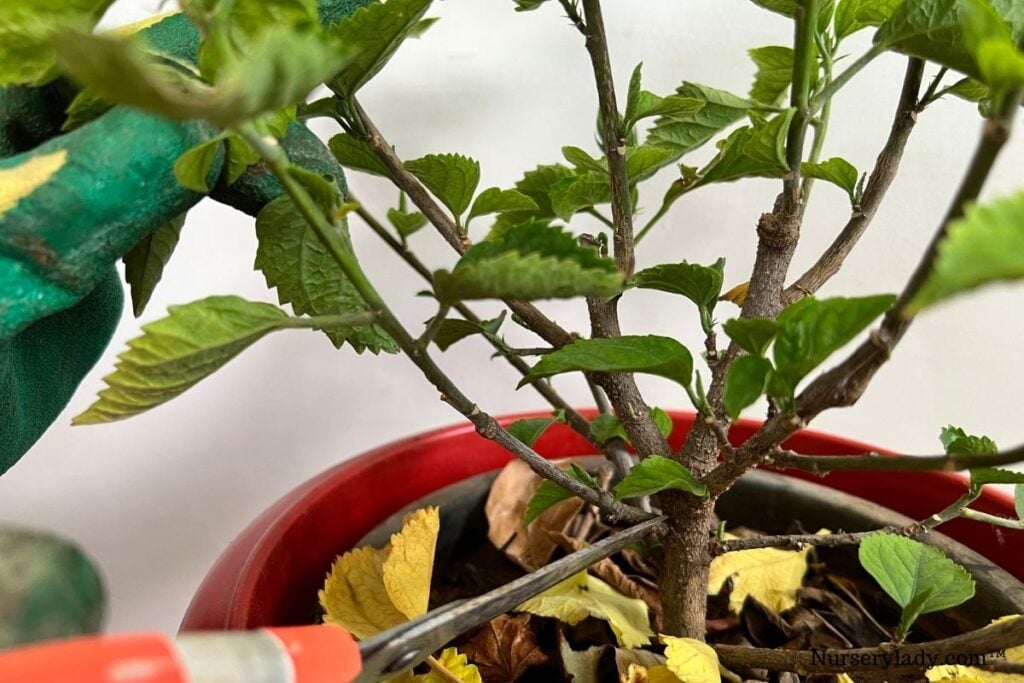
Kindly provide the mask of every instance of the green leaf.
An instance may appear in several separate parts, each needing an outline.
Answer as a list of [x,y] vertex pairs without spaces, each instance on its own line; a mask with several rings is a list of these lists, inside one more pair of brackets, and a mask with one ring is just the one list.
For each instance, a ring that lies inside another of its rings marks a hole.
[[110,103],[98,97],[91,91],[86,89],[80,91],[68,106],[66,112],[66,118],[61,127],[61,132],[68,132],[76,129],[98,118],[112,107]]
[[961,16],[967,49],[973,57],[984,82],[998,93],[1024,85],[1024,53],[1017,49],[1008,25],[987,0],[962,0]]
[[735,420],[745,408],[751,405],[765,393],[769,377],[773,370],[772,365],[767,359],[754,355],[747,355],[736,359],[730,367],[727,376],[723,399],[725,408],[729,416]]
[[102,99],[135,107],[175,120],[204,119],[224,128],[233,128],[264,114],[276,111],[304,100],[310,91],[335,73],[351,59],[351,52],[317,34],[282,27],[267,32],[248,46],[244,57],[223,66],[212,86],[145,52],[135,41],[105,36],[67,32],[55,43],[61,68]]
[[615,497],[620,500],[651,495],[666,490],[681,490],[700,497],[706,497],[707,488],[693,476],[684,466],[672,459],[657,455],[649,455],[638,462],[614,488]]
[[841,40],[869,26],[879,26],[891,17],[903,0],[840,0],[835,15],[835,27],[836,37]]
[[506,311],[502,311],[500,315],[493,319],[483,321],[479,324],[465,320],[452,318],[444,320],[434,336],[433,341],[444,352],[457,342],[475,334],[496,335],[505,318]]
[[431,4],[431,0],[389,0],[365,5],[327,29],[329,34],[338,39],[339,43],[355,51],[357,56],[329,83],[334,91],[348,99],[384,67],[404,40],[417,30],[421,20]]
[[971,484],[971,489],[977,489],[985,485],[994,484],[1024,484],[1024,472],[1016,472],[999,468],[974,468],[969,471]]
[[601,256],[592,248],[580,245],[573,235],[543,222],[532,221],[514,227],[497,236],[477,243],[466,252],[451,272],[439,271],[435,274],[435,291],[442,301],[452,302],[466,299],[507,298],[524,300],[581,296],[610,297],[622,290],[622,277],[611,260]]
[[457,220],[466,211],[469,206],[480,180],[480,168],[478,162],[470,158],[456,154],[432,154],[418,159],[405,162],[404,167],[422,182],[441,202],[451,210]]
[[[281,304],[289,303],[298,315],[342,315],[367,311],[368,307],[327,250],[287,196],[281,196],[266,205],[257,217],[256,226],[258,245],[255,267],[263,272],[269,286],[276,288]],[[390,337],[375,324],[356,327],[333,327],[324,331],[338,349],[347,341],[358,353],[369,348],[374,354],[382,351],[393,353],[398,351],[398,347]],[[338,228],[347,243],[347,229],[342,222]]]
[[706,103],[698,99],[676,96],[662,97],[641,89],[641,74],[642,64],[638,64],[633,73],[629,88],[626,110],[624,116],[624,126],[627,131],[632,129],[637,122],[645,118],[662,116],[691,117],[699,113]]
[[986,454],[998,452],[998,446],[991,438],[984,436],[967,434],[963,429],[949,424],[941,430],[939,438],[947,454]]
[[572,169],[559,164],[541,165],[532,170],[525,173],[523,178],[515,184],[516,189],[534,201],[538,205],[538,210],[527,217],[550,218],[556,217],[552,204],[551,192],[558,183],[576,175]]
[[391,179],[391,173],[379,158],[366,143],[346,133],[342,133],[332,137],[328,144],[330,150],[341,165],[348,170],[356,170]]
[[505,190],[495,187],[483,190],[476,198],[471,207],[468,219],[483,215],[513,211],[535,211],[539,208],[535,201],[521,192],[513,189]]
[[387,218],[402,238],[407,238],[425,226],[428,222],[425,216],[419,212],[406,213],[398,209],[392,208],[387,211]]
[[825,161],[816,163],[808,162],[801,163],[801,171],[804,176],[829,182],[843,189],[850,198],[851,204],[855,204],[857,200],[856,194],[859,177],[857,169],[847,161],[839,157],[833,157]]
[[752,102],[724,91],[693,83],[685,82],[676,90],[676,96],[701,103],[701,107],[697,112],[681,115],[666,115],[658,118],[648,135],[647,144],[672,149],[679,156],[700,147],[721,131],[744,118],[747,113],[757,105]]
[[[620,438],[627,443],[632,443],[619,417],[613,414],[607,413],[596,416],[591,422],[590,432],[595,444],[602,445],[614,438]],[[667,412],[660,408],[654,407],[651,411],[652,419],[663,436],[668,438],[673,430],[674,424]]]
[[260,154],[247,143],[244,139],[237,135],[228,135],[226,142],[226,180],[228,185],[232,184],[244,174],[248,168],[261,160]]
[[1024,520],[1024,484],[1019,484],[1015,486],[1014,495],[1015,509],[1019,519]]
[[778,103],[790,86],[792,79],[794,54],[792,48],[780,46],[767,46],[750,49],[748,53],[755,64],[757,68],[755,79],[750,92],[750,96],[753,100],[773,105]]
[[778,327],[774,320],[763,318],[735,318],[724,323],[723,328],[726,333],[741,349],[758,356],[763,356],[776,335]]
[[527,418],[515,422],[507,426],[506,429],[513,437],[530,447],[534,444],[551,425],[558,421],[554,418]]
[[531,11],[535,10],[549,0],[514,0],[516,6],[515,10],[518,12]]
[[576,171],[585,172],[589,171],[607,175],[608,171],[607,161],[604,159],[596,159],[584,150],[578,147],[572,146],[562,146],[562,156],[578,170]]
[[123,257],[125,268],[125,280],[130,287],[134,316],[141,316],[156,286],[161,279],[164,269],[177,245],[185,220],[185,214],[181,214],[158,228],[145,237]]
[[991,98],[991,91],[986,85],[972,78],[963,78],[955,83],[943,91],[970,102],[978,103]]
[[[797,0],[751,0],[757,5],[763,8],[781,15],[792,18],[795,16],[797,9]],[[825,32],[831,23],[833,14],[835,10],[834,4],[834,0],[823,0],[820,4],[818,26],[820,32]]]
[[974,582],[966,569],[948,558],[939,550],[923,543],[893,534],[876,534],[867,537],[860,543],[859,558],[861,564],[904,611],[900,631],[903,636],[916,616],[951,608],[963,603],[974,595]]
[[794,111],[789,109],[765,122],[756,122],[749,126],[739,128],[721,143],[718,155],[706,166],[694,175],[675,181],[666,198],[667,203],[670,195],[673,201],[683,194],[711,183],[728,182],[751,177],[781,177],[789,171],[785,155],[786,139]]
[[1024,191],[983,204],[969,206],[964,217],[950,225],[946,237],[940,245],[938,257],[931,273],[908,307],[914,313],[954,296],[995,282],[1015,280],[1024,277]]
[[624,336],[612,338],[581,339],[545,355],[520,383],[520,387],[539,379],[569,372],[634,372],[657,375],[674,381],[685,387],[689,386],[692,377],[693,359],[688,349],[674,339],[658,336]]
[[233,296],[216,296],[183,305],[169,307],[168,317],[143,326],[144,335],[128,341],[128,349],[120,354],[115,372],[105,378],[107,387],[99,392],[98,400],[87,410],[72,421],[77,425],[105,423],[127,418],[144,412],[176,397],[213,373],[252,344],[270,332],[287,327],[290,319],[282,310],[270,304],[252,302]]
[[[961,0],[905,0],[879,29],[875,37],[875,43],[881,47],[934,62],[972,76],[981,75],[977,64],[966,44],[963,30],[965,1]],[[1010,20],[1012,24],[1012,39],[1015,43],[1024,33],[1024,12],[1020,12],[1015,0],[997,0],[991,4],[1004,19]]]
[[551,205],[556,216],[564,220],[568,220],[578,211],[598,205],[611,202],[610,178],[606,173],[589,172],[580,175],[571,177],[561,181],[552,187],[550,194]]
[[799,382],[837,350],[849,342],[875,319],[891,307],[896,298],[890,294],[857,298],[834,298],[819,300],[812,297],[807,297],[783,310],[777,318],[778,330],[773,349],[776,371],[776,375],[791,394]]
[[[570,498],[574,495],[556,483],[545,478],[541,483],[531,499],[524,514],[524,525],[528,526],[542,513],[559,502]],[[598,485],[586,471],[574,463],[565,472],[570,476],[586,486],[597,489]]]
[[222,150],[223,138],[219,136],[215,138],[199,144],[182,154],[174,164],[174,172],[178,181],[182,186],[195,192],[206,193],[210,191],[211,174]]
[[53,46],[54,37],[64,31],[71,29],[89,32],[114,0],[54,0],[26,2],[19,0],[0,0],[0,44],[3,48],[0,52],[0,86],[19,84],[40,85],[56,77],[56,56]]
[[626,162],[630,185],[634,185],[652,176],[659,170],[670,164],[676,156],[675,151],[669,148],[650,145],[643,145],[638,147],[628,148]]
[[633,283],[636,288],[657,290],[682,295],[694,303],[698,308],[705,331],[710,331],[712,315],[720,295],[723,282],[724,259],[719,259],[716,263],[706,266],[684,262],[676,264],[663,264],[640,271],[634,277]]

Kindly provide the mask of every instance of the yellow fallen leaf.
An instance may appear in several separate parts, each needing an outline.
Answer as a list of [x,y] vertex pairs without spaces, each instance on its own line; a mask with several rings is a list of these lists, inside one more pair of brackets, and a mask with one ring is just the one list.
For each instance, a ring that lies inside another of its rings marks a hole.
[[[927,679],[933,683],[1024,683],[1024,675],[993,672],[982,669],[960,665],[943,665],[930,668],[926,672]],[[1007,663],[1024,664],[1024,644],[1006,649],[1005,654]],[[1009,615],[993,620],[989,626],[1020,618],[1020,615]]]
[[[782,612],[796,605],[796,594],[801,586],[807,567],[807,556],[810,551],[808,547],[798,551],[769,548],[761,548],[729,552],[716,557],[712,562],[709,574],[708,595],[718,595],[727,579],[732,578],[733,584],[728,608],[738,615],[748,594],[776,612]],[[818,534],[828,534],[828,530],[820,530]]]
[[516,611],[527,612],[540,616],[556,618],[573,626],[589,616],[608,621],[620,645],[630,648],[648,644],[653,633],[649,626],[648,607],[643,601],[623,596],[606,583],[584,571],[531,598],[518,607]]
[[401,531],[392,536],[390,545],[382,549],[360,548],[344,554],[335,561],[319,595],[320,603],[325,612],[325,621],[340,625],[361,640],[426,613],[434,554],[440,523],[438,509],[434,507],[416,511],[405,517]]
[[435,550],[440,524],[438,509],[434,507],[415,511],[405,518],[401,532],[392,536],[390,553],[383,565],[383,583],[393,605],[410,620],[427,613]]
[[0,217],[12,209],[23,199],[50,180],[64,165],[67,159],[67,150],[59,150],[52,153],[34,157],[14,167],[0,170]]
[[[469,663],[466,655],[459,653],[456,648],[447,648],[438,656],[437,661],[453,676],[463,683],[482,683],[482,677],[476,665]],[[421,683],[448,683],[449,679],[445,678],[440,674],[432,670],[429,672],[415,679]]]
[[720,683],[719,662],[716,651],[704,642],[695,639],[661,636],[662,641],[666,644],[665,655],[667,659],[666,664],[669,671],[682,683]]
[[680,683],[678,678],[672,672],[667,665],[661,665],[659,666],[650,668],[647,673],[648,677],[648,683]]

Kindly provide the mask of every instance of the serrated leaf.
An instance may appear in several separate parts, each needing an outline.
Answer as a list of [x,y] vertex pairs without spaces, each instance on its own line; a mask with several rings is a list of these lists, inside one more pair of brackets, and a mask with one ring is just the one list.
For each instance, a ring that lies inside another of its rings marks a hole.
[[729,368],[724,393],[724,406],[728,415],[735,420],[745,408],[751,405],[765,393],[770,375],[773,370],[771,363],[767,359],[754,355],[748,355],[736,359]]
[[[529,502],[524,514],[523,521],[524,526],[529,526],[533,521],[547,510],[558,503],[573,497],[572,493],[558,484],[550,480],[544,479],[540,484]],[[599,488],[595,480],[584,470],[574,463],[564,472],[581,483],[595,489]]]
[[608,174],[607,160],[601,159],[596,159],[584,150],[578,147],[572,146],[562,146],[562,156],[580,172],[596,172],[602,174]]
[[661,639],[665,644],[666,667],[680,683],[720,683],[722,679],[719,669],[719,662],[717,654],[713,648],[702,641],[690,638],[679,638],[662,635]]
[[719,154],[692,178],[684,178],[677,189],[679,195],[705,185],[717,182],[729,182],[748,177],[780,177],[789,171],[784,150],[793,110],[787,110],[764,123],[759,122],[736,130],[721,144]]
[[747,50],[757,69],[755,79],[750,92],[751,99],[760,102],[773,105],[778,103],[790,86],[792,79],[794,54],[792,48],[781,46],[766,46]]
[[388,0],[384,2],[371,3],[359,8],[351,15],[328,27],[327,32],[340,43],[356,51],[356,57],[330,82],[331,88],[346,98],[350,98],[384,67],[404,40],[414,32],[430,6],[432,0]]
[[[963,9],[966,5],[960,0],[905,0],[879,29],[875,37],[875,43],[881,47],[928,60],[972,76],[981,76],[976,62],[966,44],[963,29]],[[992,4],[1001,17],[1012,23],[1012,41],[1017,42],[1024,33],[1024,13],[1020,12],[1014,0],[995,0]]]
[[558,421],[553,418],[528,418],[514,422],[506,427],[506,431],[514,437],[526,445],[532,447],[533,445],[549,427]]
[[621,291],[622,277],[611,260],[600,256],[594,249],[580,245],[571,234],[542,222],[533,221],[513,227],[502,234],[477,243],[466,252],[451,272],[439,271],[435,274],[435,291],[442,301],[491,298],[509,298],[522,300],[584,296],[609,297]]
[[514,185],[516,189],[530,198],[537,204],[539,209],[531,215],[541,218],[555,218],[550,196],[553,187],[561,181],[577,175],[572,169],[560,164],[539,165],[534,169],[525,173],[523,178]]
[[693,117],[703,109],[705,103],[699,99],[677,96],[662,97],[641,88],[642,70],[642,64],[638,64],[632,75],[628,93],[626,110],[624,114],[624,126],[626,130],[631,130],[637,122],[645,118],[663,116]]
[[640,460],[614,488],[615,498],[620,499],[633,498],[651,495],[666,490],[679,490],[701,497],[707,496],[707,488],[693,476],[683,465],[672,459],[657,455],[648,455]]
[[1024,484],[1024,472],[1016,472],[999,468],[986,468],[974,468],[969,471],[971,486],[973,488],[979,488],[985,485],[994,484]]
[[708,590],[708,595],[718,595],[728,579],[732,578],[732,588],[729,598],[729,608],[735,614],[739,614],[748,594],[775,612],[782,612],[796,605],[796,595],[802,584],[807,568],[809,547],[798,551],[769,548],[761,548],[728,552],[713,558],[710,568]]
[[917,312],[952,297],[995,282],[1015,280],[1024,277],[1024,191],[995,200],[987,204],[969,206],[964,217],[950,225],[946,237],[940,245],[938,256],[932,271],[918,293],[910,303],[910,310]]
[[427,225],[428,221],[426,217],[420,212],[415,212],[407,213],[395,208],[392,208],[387,211],[387,217],[389,221],[402,238],[407,238]]
[[379,158],[366,143],[347,133],[343,133],[334,136],[330,139],[328,145],[331,152],[342,166],[348,170],[356,170],[391,179],[391,173]]
[[947,454],[985,454],[998,452],[998,446],[992,439],[986,436],[972,435],[967,434],[962,428],[949,425],[940,430],[939,438]]
[[960,605],[974,595],[974,582],[967,570],[947,557],[939,550],[926,544],[901,536],[883,533],[869,536],[861,542],[858,555],[861,564],[883,589],[903,610],[898,635],[905,636],[914,620],[922,614],[944,610]]
[[624,597],[606,583],[584,571],[531,598],[519,606],[516,611],[527,612],[535,615],[555,618],[573,626],[589,616],[608,622],[616,636],[618,642],[624,647],[638,647],[648,644],[654,633],[650,630],[647,605],[642,600]]
[[846,160],[839,157],[834,157],[822,162],[805,162],[801,164],[801,172],[804,176],[827,181],[843,189],[850,198],[851,203],[856,203],[856,194],[859,174],[856,168]]
[[742,119],[749,111],[755,107],[755,103],[727,92],[699,84],[684,82],[676,91],[676,95],[682,98],[699,101],[702,105],[700,110],[691,114],[663,116],[657,119],[648,135],[647,144],[673,149],[678,157],[703,145],[716,134]]
[[836,36],[840,41],[868,26],[879,26],[891,17],[903,0],[840,0],[836,9],[834,21]]
[[569,372],[633,372],[657,375],[674,381],[685,387],[689,386],[692,377],[693,360],[689,351],[676,340],[666,337],[650,335],[646,336],[626,336],[577,340],[544,356],[520,383],[519,387],[539,379]]
[[0,42],[4,47],[0,54],[0,86],[16,84],[27,84],[40,85],[56,77],[56,56],[52,42],[56,35],[69,29],[90,31],[114,0],[74,0],[23,2],[16,0],[5,0],[0,6]]
[[133,40],[81,33],[67,32],[55,43],[61,68],[102,99],[135,107],[175,120],[204,119],[220,127],[231,128],[267,113],[274,112],[304,100],[311,90],[342,68],[353,57],[351,52],[316,32],[296,30],[283,26],[266,32],[247,46],[245,55],[221,68],[213,85],[201,81],[147,53]]
[[[454,646],[443,650],[437,658],[440,665],[453,677],[462,683],[484,683],[481,675],[476,665],[469,662],[467,656],[460,653]],[[425,674],[415,677],[416,683],[450,683],[451,679],[432,669]]]
[[[258,245],[255,267],[262,271],[269,286],[277,288],[279,302],[290,304],[297,314],[322,315],[350,314],[367,311],[368,307],[327,250],[287,196],[281,196],[266,205],[257,217],[256,226]],[[399,349],[392,339],[377,324],[351,328],[333,327],[324,331],[338,349],[347,341],[358,353],[368,348],[374,353],[385,352],[394,353]],[[344,239],[348,241],[347,229],[342,221],[338,227]]]
[[676,157],[675,150],[665,147],[660,147],[648,144],[628,149],[626,158],[627,172],[630,184],[634,185],[653,176],[656,172],[670,164]]
[[663,264],[640,271],[634,276],[633,283],[637,288],[656,290],[681,295],[693,302],[701,313],[701,319],[706,331],[710,328],[712,315],[719,298],[723,281],[724,259],[720,259],[709,267],[685,262],[674,264]]
[[281,309],[270,304],[253,302],[233,296],[216,296],[183,305],[169,307],[167,317],[143,326],[143,334],[129,341],[127,350],[121,353],[114,372],[103,379],[108,387],[100,391],[97,401],[72,421],[76,425],[106,423],[134,416],[173,399],[213,373],[244,350],[267,334],[288,326],[289,318]]
[[551,206],[554,214],[563,220],[568,220],[578,211],[602,204],[609,203],[611,199],[610,179],[606,172],[588,172],[564,179],[552,186],[549,194]]
[[210,188],[211,172],[218,160],[223,146],[223,140],[220,136],[195,146],[188,150],[177,159],[173,167],[176,179],[184,187],[193,191],[203,193],[209,192]]
[[457,219],[466,211],[469,206],[480,180],[480,170],[479,163],[471,158],[456,154],[432,154],[418,159],[405,162],[404,167],[422,182],[442,203],[450,209]]
[[791,394],[799,382],[837,350],[849,342],[876,318],[891,307],[896,298],[890,294],[857,298],[835,298],[819,300],[809,296],[785,308],[777,318],[778,330],[773,349],[775,375]]
[[185,221],[185,214],[182,214],[159,227],[144,238],[123,257],[125,268],[125,279],[131,290],[134,317],[141,316],[163,274],[164,269],[176,247]]
[[383,549],[364,547],[347,552],[336,559],[319,594],[319,602],[325,613],[324,622],[341,626],[358,638],[363,639],[422,615],[427,611],[434,554],[440,526],[438,507],[428,507],[406,515],[401,530],[391,536],[391,543]]
[[733,342],[746,352],[762,357],[774,339],[778,329],[775,321],[764,318],[735,318],[724,323],[723,329]]
[[965,77],[946,89],[945,92],[970,102],[978,103],[991,98],[991,91],[986,85],[974,79]]
[[535,201],[521,192],[513,189],[505,190],[495,187],[483,190],[475,199],[470,210],[468,219],[483,215],[513,211],[535,211],[539,208]]

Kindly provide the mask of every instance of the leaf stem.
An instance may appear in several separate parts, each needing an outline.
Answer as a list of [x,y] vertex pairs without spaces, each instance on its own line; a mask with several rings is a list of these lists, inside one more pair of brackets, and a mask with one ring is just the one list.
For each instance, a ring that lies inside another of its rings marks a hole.
[[884,52],[885,48],[876,43],[814,96],[810,103],[810,110],[812,114],[818,112],[824,105],[830,99],[855,76],[876,58]]
[[597,491],[567,475],[509,433],[492,417],[467,398],[417,343],[391,311],[368,279],[351,251],[307,191],[289,172],[290,162],[279,145],[247,128],[238,131],[254,149],[258,151],[294,203],[298,210],[371,310],[377,313],[379,323],[440,393],[442,399],[470,420],[480,434],[506,448],[539,475],[554,482],[617,519],[632,523],[649,519],[650,515],[634,507],[616,502],[608,492]]
[[377,314],[371,310],[359,313],[344,315],[334,315],[303,317],[292,317],[283,323],[283,327],[298,329],[309,329],[322,330],[340,327],[354,327],[372,324],[377,320]]

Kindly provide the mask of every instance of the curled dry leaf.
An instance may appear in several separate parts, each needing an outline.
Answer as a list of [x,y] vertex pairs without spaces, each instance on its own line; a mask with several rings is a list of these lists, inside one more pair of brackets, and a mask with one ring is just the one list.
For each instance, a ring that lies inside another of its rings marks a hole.
[[369,637],[427,612],[434,555],[440,524],[438,507],[429,507],[406,515],[401,530],[391,537],[391,543],[383,549],[364,547],[346,553],[336,559],[319,595],[326,622],[338,624],[360,639]]
[[488,683],[510,683],[518,679],[528,668],[546,663],[549,657],[538,646],[536,627],[532,615],[526,614],[513,615],[505,614],[492,620],[475,631],[467,642],[462,646],[462,650],[478,668],[484,680]]
[[501,550],[514,562],[528,571],[540,568],[548,563],[556,546],[547,531],[564,532],[583,506],[583,501],[577,498],[570,498],[553,506],[540,515],[527,528],[523,523],[523,518],[530,500],[541,482],[541,478],[530,470],[523,462],[516,460],[509,463],[498,476],[492,485],[485,507],[485,512],[489,526],[488,537],[493,545]]

